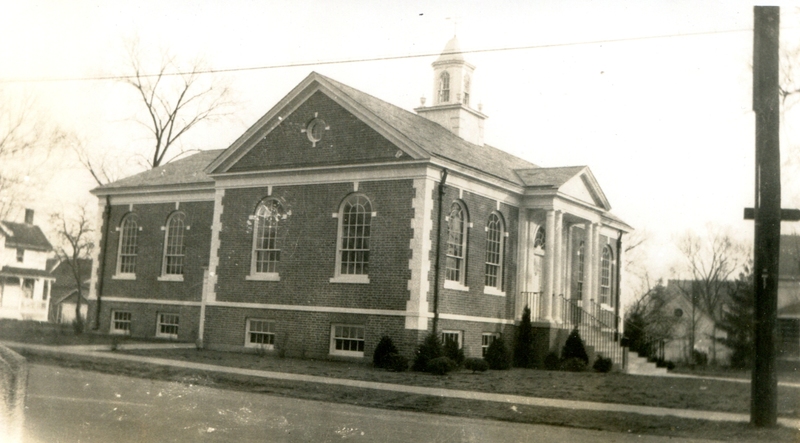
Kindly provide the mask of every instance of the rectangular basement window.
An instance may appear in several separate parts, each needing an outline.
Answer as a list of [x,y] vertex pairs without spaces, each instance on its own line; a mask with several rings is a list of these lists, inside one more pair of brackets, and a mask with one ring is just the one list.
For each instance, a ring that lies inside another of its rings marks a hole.
[[363,357],[364,349],[364,340],[365,330],[364,326],[356,325],[347,325],[333,324],[331,333],[330,354],[335,355],[358,357]]

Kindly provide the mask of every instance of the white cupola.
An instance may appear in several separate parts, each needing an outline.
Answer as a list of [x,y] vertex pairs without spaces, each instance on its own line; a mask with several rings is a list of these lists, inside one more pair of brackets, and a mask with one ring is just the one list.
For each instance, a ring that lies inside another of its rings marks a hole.
[[464,139],[474,144],[483,145],[484,121],[487,116],[471,107],[474,100],[471,89],[475,66],[465,61],[457,39],[455,35],[446,45],[442,53],[432,65],[434,73],[432,106],[427,107],[423,106],[415,109],[418,114],[438,123]]

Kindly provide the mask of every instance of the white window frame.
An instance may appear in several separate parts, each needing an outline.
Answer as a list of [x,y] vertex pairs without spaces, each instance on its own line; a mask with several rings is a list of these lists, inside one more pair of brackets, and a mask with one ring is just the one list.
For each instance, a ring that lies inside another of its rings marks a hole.
[[443,71],[440,75],[439,78],[438,99],[438,103],[446,103],[450,102],[450,75],[447,71]]
[[[132,311],[112,310],[111,313],[110,330],[110,334],[119,335],[131,335],[132,319]],[[122,318],[117,320],[117,314],[127,315],[127,319]],[[118,326],[122,324],[127,324],[127,329],[120,329]]]
[[[505,296],[503,285],[504,283],[504,269],[505,237],[506,233],[504,220],[501,214],[497,212],[492,212],[489,217],[486,228],[486,253],[484,279],[484,293],[491,295]],[[490,278],[494,278],[494,284],[491,285]],[[494,275],[489,274],[491,269],[494,269]]]
[[613,279],[612,274],[613,269],[612,265],[613,259],[613,255],[610,246],[606,245],[601,252],[600,275],[600,305],[606,304],[604,305],[612,306],[611,300],[612,298],[612,283]]
[[[372,201],[362,193],[354,193],[347,196],[340,205],[337,215],[338,220],[337,241],[337,246],[334,277],[330,279],[330,283],[353,283],[366,284],[370,282],[369,277],[370,247],[372,220],[377,214],[373,209]],[[355,217],[361,215],[365,219],[363,223],[356,222],[345,226],[346,217],[345,210],[350,208],[355,208]],[[344,255],[354,254],[352,256],[357,257],[361,254],[362,260],[347,261],[343,262]],[[360,267],[360,272],[351,272],[349,268],[343,271],[343,267],[352,262],[355,271]],[[354,229],[356,235],[345,235],[345,227],[348,227],[348,234]],[[344,244],[350,239],[353,243]],[[359,211],[358,206],[364,208]],[[367,259],[363,258],[365,253]]]
[[[165,312],[163,313],[157,313],[156,337],[163,338],[178,339],[180,315],[176,313]],[[175,333],[167,332],[162,332],[162,326],[167,327],[175,327]],[[164,322],[166,320],[171,320],[173,319],[176,321],[173,323]]]
[[[251,253],[251,261],[250,274],[245,278],[249,280],[272,281],[280,281],[279,266],[281,250],[278,244],[278,232],[281,222],[286,219],[287,215],[280,200],[273,198],[265,198],[258,205],[255,213],[252,217],[253,223],[253,237]],[[263,261],[267,265],[268,271],[259,271],[259,253],[270,255],[274,254],[276,259]],[[265,238],[268,243],[266,248],[259,248]],[[262,237],[263,233],[268,237]]]
[[463,348],[463,331],[457,330],[442,330],[441,337],[441,342],[443,346],[446,342],[446,338],[449,336],[452,336],[456,338],[459,350]]
[[[274,350],[275,338],[275,321],[261,318],[248,318],[246,324],[245,347],[252,348],[256,348],[268,350]],[[251,334],[255,334],[268,338],[269,343],[265,342],[264,343],[254,342],[253,343]],[[253,330],[254,323],[260,324],[266,326],[266,330]]]
[[[185,269],[185,236],[186,226],[184,213],[176,211],[170,215],[164,228],[165,232],[161,275],[157,280],[164,281],[183,281]],[[178,264],[169,264],[170,259],[181,262]],[[174,272],[177,266],[181,272]]]
[[487,333],[482,333],[481,337],[481,341],[482,357],[485,357],[489,347],[493,341],[499,338],[499,333],[493,332],[489,332]]
[[[136,279],[136,264],[138,252],[138,237],[139,227],[136,214],[132,213],[128,213],[123,218],[119,226],[119,239],[116,268],[116,272],[113,278],[118,279]],[[123,269],[123,258],[129,257],[132,260],[131,267],[132,272],[130,272],[127,266]],[[126,236],[130,236],[130,240],[126,240]],[[126,248],[125,253],[123,253],[123,248]]]
[[[469,216],[465,205],[460,201],[454,201],[451,206],[449,214],[446,219],[447,227],[447,235],[445,274],[444,288],[465,291],[470,290],[466,284],[466,265],[468,253]],[[460,244],[451,241],[455,216],[456,212],[460,213],[461,224],[460,229]],[[457,273],[457,278],[453,278],[453,273]],[[455,260],[455,267],[451,264]],[[457,253],[460,248],[460,254]]]
[[[363,352],[365,341],[365,325],[343,324],[332,324],[331,326],[329,355],[353,357],[363,357],[365,352]],[[357,349],[359,341],[361,350],[341,349],[337,349],[337,340],[339,340],[356,343]],[[361,331],[360,338],[358,336],[354,337],[351,336],[355,330],[356,334],[359,329]],[[338,332],[340,335],[336,336]]]
[[583,300],[583,295],[585,272],[585,257],[586,251],[585,242],[581,241],[578,248],[576,260],[577,271],[576,281],[577,285],[576,296],[575,300]]
[[18,248],[20,247],[16,248],[16,262],[19,263],[24,263],[25,252],[25,248]]

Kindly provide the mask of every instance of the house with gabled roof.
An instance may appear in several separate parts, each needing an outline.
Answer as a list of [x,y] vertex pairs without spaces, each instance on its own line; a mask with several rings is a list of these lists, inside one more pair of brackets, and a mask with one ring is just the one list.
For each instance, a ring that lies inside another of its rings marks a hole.
[[632,228],[610,213],[610,204],[588,166],[543,168],[483,143],[484,113],[470,101],[474,66],[464,60],[454,37],[433,65],[433,103],[410,112],[313,71],[224,151],[205,151],[93,190],[103,215],[92,276],[90,319],[98,329],[116,334],[195,341],[208,348],[233,350],[258,349],[283,351],[288,355],[368,359],[382,335],[389,335],[404,355],[411,357],[417,344],[431,331],[457,343],[468,356],[481,356],[499,334],[512,334],[527,305],[532,311],[538,359],[559,348],[570,329],[577,327],[607,342],[590,344],[599,352],[613,353],[619,321],[620,267],[623,235]]
[[8,221],[0,221],[0,318],[48,321],[49,299],[53,279],[47,268],[47,258],[53,248],[40,227],[34,224],[34,211],[26,210],[24,223]]

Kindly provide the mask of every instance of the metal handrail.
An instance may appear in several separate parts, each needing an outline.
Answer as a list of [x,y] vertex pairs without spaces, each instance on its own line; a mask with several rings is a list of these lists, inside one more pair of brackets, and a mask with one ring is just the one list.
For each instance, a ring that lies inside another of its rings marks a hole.
[[[620,338],[614,325],[615,316],[611,312],[611,321],[607,322],[598,317],[605,312],[598,303],[593,300],[579,301],[568,299],[561,294],[556,297],[560,305],[560,320],[562,325],[571,329],[577,329],[580,334],[585,346],[592,346],[596,354],[601,355],[606,358],[611,358],[614,363],[622,364],[623,352],[619,342]],[[582,306],[585,302],[586,306]]]

